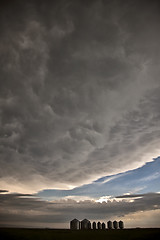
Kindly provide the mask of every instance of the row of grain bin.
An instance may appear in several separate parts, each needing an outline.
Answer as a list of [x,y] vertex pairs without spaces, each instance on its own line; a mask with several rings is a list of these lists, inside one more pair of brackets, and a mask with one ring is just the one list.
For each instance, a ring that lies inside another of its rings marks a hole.
[[[110,229],[114,229],[112,228],[116,229],[120,228],[118,229],[123,229],[124,228],[124,224],[123,221],[118,221],[120,222],[114,221],[115,222],[108,221],[107,224],[107,228]],[[96,222],[93,222],[92,225],[92,229],[106,229],[106,225],[103,221],[103,223],[98,222],[97,224],[97,228],[96,226]]]
[[92,225],[92,229],[104,229],[102,230],[106,229],[106,225],[103,221],[103,223],[98,222],[96,225],[96,222],[93,222]]
[[[91,222],[87,219],[83,219],[82,221],[76,220],[78,219],[73,219],[70,223],[70,229],[74,230],[78,230],[80,229],[85,230],[92,229],[96,230],[95,229],[101,230],[100,229],[104,230],[106,229],[106,225],[103,221],[103,223],[99,222],[98,223],[94,222],[91,224]],[[113,223],[110,221],[108,221],[107,224],[108,229],[114,229],[112,228],[117,229],[122,229],[124,228],[124,224],[123,221],[118,221],[120,222],[114,221]]]
[[123,221],[118,221],[120,222],[114,221],[113,222],[113,223],[110,221],[107,222],[108,229],[112,229],[112,228],[116,229],[120,228],[118,229],[123,229],[124,228],[124,224]]
[[81,220],[83,221],[76,220],[78,219],[73,219],[70,223],[70,229],[75,230],[79,230],[80,229],[84,230],[87,229],[91,229],[91,222],[89,220],[85,219]]

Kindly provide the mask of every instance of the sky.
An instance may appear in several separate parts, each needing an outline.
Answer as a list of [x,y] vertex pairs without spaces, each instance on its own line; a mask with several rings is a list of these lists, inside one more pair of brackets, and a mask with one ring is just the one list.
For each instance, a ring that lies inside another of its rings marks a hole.
[[160,44],[160,4],[158,0],[56,0],[52,1],[48,0],[0,0],[0,135],[0,227],[35,227],[68,228],[70,220],[74,218],[81,220],[85,218],[94,221],[123,220],[125,227],[160,227],[160,106]]

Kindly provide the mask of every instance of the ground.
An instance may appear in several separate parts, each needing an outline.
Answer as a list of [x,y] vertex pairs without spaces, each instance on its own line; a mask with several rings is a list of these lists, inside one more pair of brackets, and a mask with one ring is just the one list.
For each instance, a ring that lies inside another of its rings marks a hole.
[[148,240],[152,239],[156,240],[160,239],[160,228],[150,229],[134,229],[112,230],[88,230],[84,231],[80,230],[76,230],[54,229],[27,229],[7,228],[0,228],[0,240],[6,240],[10,239],[15,240],[47,240],[79,240],[120,240],[118,239],[127,240]]

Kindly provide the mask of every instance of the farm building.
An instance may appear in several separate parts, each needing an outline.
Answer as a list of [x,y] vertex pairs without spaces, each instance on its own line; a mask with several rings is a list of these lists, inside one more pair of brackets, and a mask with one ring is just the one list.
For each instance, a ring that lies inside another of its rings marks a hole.
[[85,219],[84,218],[81,222],[81,229],[85,230],[90,229],[91,229],[91,224],[89,220]]
[[72,219],[74,220],[70,221],[70,229],[77,230],[81,229],[80,228],[80,221],[76,219]]

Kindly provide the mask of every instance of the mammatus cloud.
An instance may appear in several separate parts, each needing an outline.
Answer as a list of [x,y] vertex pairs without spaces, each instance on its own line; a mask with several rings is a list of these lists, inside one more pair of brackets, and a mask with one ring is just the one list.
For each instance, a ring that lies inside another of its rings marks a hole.
[[[126,227],[136,227],[138,223],[134,221],[138,216],[143,219],[143,222],[138,222],[140,227],[144,226],[149,227],[155,226],[159,227],[159,222],[157,222],[157,217],[160,211],[160,193],[151,193],[147,194],[130,196],[130,197],[135,199],[131,201],[126,199],[127,196],[120,196],[116,199],[109,198],[111,199],[106,202],[101,203],[89,200],[84,201],[64,200],[55,201],[51,202],[47,201],[43,201],[31,195],[19,194],[0,194],[0,205],[1,215],[0,226],[13,226],[40,227],[69,227],[69,221],[75,217],[82,219],[86,217],[91,220],[104,220],[105,222],[109,220],[120,219],[124,219]],[[148,215],[148,219],[143,218],[143,215]],[[119,197],[121,197],[121,200],[118,200]]]
[[1,36],[0,45],[1,60],[0,113],[0,161],[1,167],[0,174],[1,178],[0,186],[13,192],[32,193],[45,188],[69,188],[90,182],[102,176],[115,174],[139,167],[159,155],[160,123],[160,115],[159,104],[160,100],[159,69],[159,44],[160,40],[159,25],[159,1],[94,1],[52,1],[34,1],[28,2],[10,1],[6,3],[2,0],[1,6],[0,29]]

